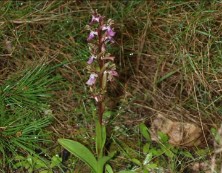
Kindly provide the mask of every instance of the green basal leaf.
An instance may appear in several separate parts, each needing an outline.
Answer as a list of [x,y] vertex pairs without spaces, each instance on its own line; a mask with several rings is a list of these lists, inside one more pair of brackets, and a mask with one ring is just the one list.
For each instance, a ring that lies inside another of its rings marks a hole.
[[102,144],[100,143],[102,143],[101,139],[102,141],[101,137],[102,139],[101,134],[101,127],[98,121],[96,123],[96,150],[97,156],[99,156],[101,149]]
[[105,168],[106,172],[104,173],[114,173],[112,167],[108,164],[106,164]]
[[103,172],[104,167],[107,162],[111,159],[112,159],[116,152],[114,152],[110,153],[108,156],[104,156],[98,160],[98,172]]
[[139,127],[140,131],[144,138],[148,140],[149,141],[151,141],[150,135],[148,131],[148,129],[145,124],[140,124]]
[[59,144],[61,144],[64,148],[77,157],[88,165],[93,171],[93,172],[97,173],[97,161],[96,159],[90,150],[80,143],[72,140],[66,139],[58,139]]
[[97,120],[96,127],[96,150],[99,158],[102,157],[103,153],[103,149],[106,141],[106,130],[105,126],[101,125]]
[[136,173],[133,171],[119,171],[121,172],[117,172],[120,173]]
[[102,138],[102,150],[104,148],[106,141],[106,128],[103,124],[102,127],[102,136],[101,134]]

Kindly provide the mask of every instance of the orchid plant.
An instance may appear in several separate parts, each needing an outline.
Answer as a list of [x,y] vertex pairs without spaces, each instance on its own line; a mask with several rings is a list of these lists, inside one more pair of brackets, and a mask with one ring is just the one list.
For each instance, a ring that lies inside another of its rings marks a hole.
[[97,117],[95,121],[96,127],[96,151],[97,157],[94,156],[90,150],[80,143],[78,142],[67,139],[59,139],[58,141],[63,147],[83,161],[91,168],[94,173],[103,173],[105,170],[105,166],[107,172],[110,172],[111,168],[107,163],[114,155],[114,153],[110,153],[108,156],[104,156],[104,148],[106,140],[106,131],[105,124],[103,121],[103,115],[105,111],[105,101],[107,89],[107,84],[113,81],[118,75],[114,61],[115,57],[110,54],[108,50],[107,46],[114,43],[114,37],[116,33],[114,32],[113,27],[114,21],[111,19],[106,20],[104,16],[101,16],[96,10],[92,12],[92,18],[89,24],[85,27],[89,31],[89,35],[87,39],[90,55],[90,56],[87,62],[87,69],[90,75],[88,80],[86,83],[89,87],[90,93],[91,91],[91,96],[94,100],[97,108]]

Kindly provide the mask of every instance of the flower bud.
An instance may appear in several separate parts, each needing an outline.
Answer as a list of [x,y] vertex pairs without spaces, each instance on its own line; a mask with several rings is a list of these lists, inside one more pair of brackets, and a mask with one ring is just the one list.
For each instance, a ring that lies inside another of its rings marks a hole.
[[104,71],[103,75],[102,76],[102,90],[105,91],[106,90],[107,80],[107,71]]

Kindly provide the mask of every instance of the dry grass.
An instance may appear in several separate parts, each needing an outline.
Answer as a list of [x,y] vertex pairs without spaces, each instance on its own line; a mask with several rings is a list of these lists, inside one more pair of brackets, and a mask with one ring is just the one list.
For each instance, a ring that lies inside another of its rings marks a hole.
[[[128,86],[135,88],[135,90],[142,98],[140,105],[156,111],[165,112],[174,112],[179,119],[189,120],[201,124],[201,126],[207,125],[212,126],[217,125],[220,118],[220,101],[221,87],[220,78],[221,74],[220,69],[221,62],[220,58],[221,36],[221,25],[219,24],[221,7],[220,3],[202,3],[195,1],[179,3],[169,2],[165,4],[149,3],[149,15],[141,19],[138,25],[143,26],[137,36],[132,36],[134,44],[130,51],[134,51],[135,57],[129,58],[134,60],[134,64],[140,62],[135,68],[137,69],[136,74],[131,81],[128,82]],[[143,11],[146,11],[145,6]],[[146,29],[146,35],[144,31]]]

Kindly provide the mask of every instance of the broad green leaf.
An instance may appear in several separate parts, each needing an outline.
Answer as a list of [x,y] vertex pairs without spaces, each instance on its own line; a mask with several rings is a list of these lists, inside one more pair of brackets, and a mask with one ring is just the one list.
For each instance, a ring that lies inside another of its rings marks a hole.
[[112,158],[114,157],[112,156],[114,156],[116,152],[114,152],[110,153],[108,156],[104,156],[98,160],[98,173],[100,169],[101,172],[102,171],[106,163]]
[[101,150],[102,143],[101,130],[101,126],[97,120],[96,125],[96,152],[98,157],[101,153],[100,154]]
[[78,142],[67,139],[58,139],[59,144],[60,144],[67,150],[71,153],[73,154],[88,165],[95,173],[97,173],[97,161],[96,159],[90,150],[80,143]]
[[105,167],[106,173],[114,173],[112,167],[108,164],[107,163]]
[[106,141],[106,128],[103,124],[102,126],[102,150],[104,148]]
[[105,126],[101,125],[97,120],[96,127],[96,149],[98,156],[98,157],[102,157],[103,153],[103,149],[106,141],[106,130]]
[[121,172],[117,172],[120,173],[136,173],[133,171],[119,171]]
[[150,135],[148,131],[148,129],[145,124],[140,124],[139,126],[141,134],[143,135],[143,137],[149,141],[151,141]]

